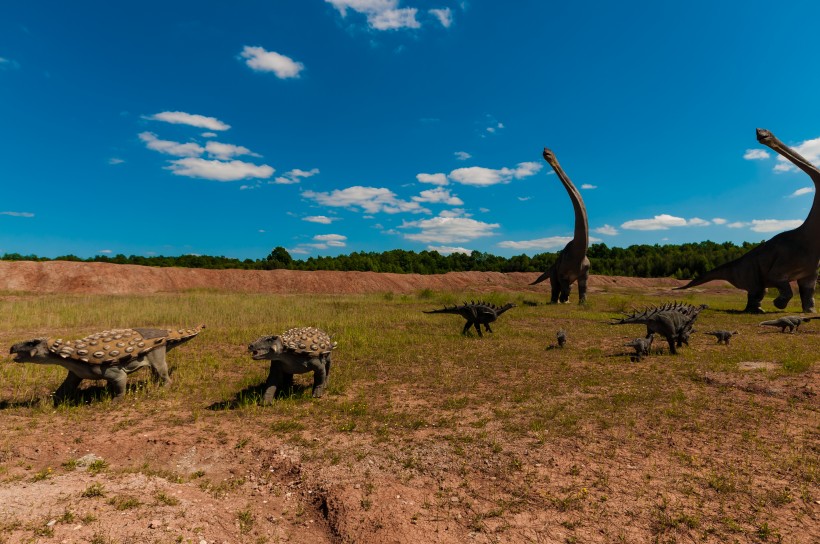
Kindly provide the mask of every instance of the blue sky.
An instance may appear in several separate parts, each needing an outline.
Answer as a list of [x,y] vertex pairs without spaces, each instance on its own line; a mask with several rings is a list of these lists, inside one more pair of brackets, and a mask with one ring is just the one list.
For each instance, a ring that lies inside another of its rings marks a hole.
[[573,208],[560,182],[540,155],[549,146],[585,198],[593,240],[612,246],[703,241],[761,241],[803,222],[815,196],[812,182],[755,141],[755,127],[766,128],[814,162],[820,161],[820,49],[815,38],[820,2],[794,1],[782,6],[760,1],[606,2],[399,0],[299,0],[224,2],[44,2],[9,2],[0,9],[0,251],[48,256],[114,254],[160,255],[205,254],[257,259],[281,245],[297,257],[393,249],[455,251],[478,250],[506,256],[559,250],[573,234]]

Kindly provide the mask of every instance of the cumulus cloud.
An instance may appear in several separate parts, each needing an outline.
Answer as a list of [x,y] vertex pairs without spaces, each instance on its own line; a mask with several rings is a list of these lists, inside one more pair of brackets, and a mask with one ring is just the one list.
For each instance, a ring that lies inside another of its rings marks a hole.
[[730,228],[742,228],[749,227],[752,231],[761,233],[778,232],[796,228],[803,224],[803,220],[784,220],[766,219],[764,220],[753,220],[749,222],[734,222],[727,225]]
[[727,220],[724,218],[713,218],[712,221],[714,224],[719,225],[723,225],[727,223]]
[[459,253],[469,255],[471,254],[473,250],[461,247],[443,246],[438,246],[428,245],[427,248],[430,251],[435,251],[443,255],[448,255],[454,253]]
[[340,207],[361,210],[370,214],[382,212],[392,214],[403,212],[418,213],[430,213],[417,202],[400,200],[391,190],[384,188],[354,186],[349,188],[327,192],[304,191],[300,194],[305,198],[313,200],[319,204],[331,207]]
[[267,165],[257,165],[237,160],[227,161],[210,160],[192,157],[170,161],[170,166],[166,167],[176,175],[213,180],[223,182],[234,181],[253,178],[266,179],[272,176],[275,170]]
[[797,190],[788,196],[792,198],[800,196],[807,194],[813,193],[815,189],[812,187],[805,187]]
[[261,47],[249,46],[245,46],[240,55],[244,59],[247,66],[256,71],[263,72],[273,72],[279,79],[298,78],[300,72],[305,68],[303,64],[277,52],[268,51]]
[[457,160],[464,161],[469,159],[472,158],[472,154],[462,151],[456,151],[458,152],[454,152],[454,154]]
[[459,206],[465,204],[462,200],[456,196],[451,194],[449,190],[442,187],[436,187],[438,188],[423,191],[417,196],[412,197],[412,200],[418,202],[447,204],[448,205]]
[[711,222],[698,218],[693,218],[687,221],[686,219],[665,214],[660,214],[651,219],[640,219],[628,221],[622,224],[621,228],[628,230],[667,230],[672,227],[703,226],[709,225]]
[[[795,146],[790,147],[808,161],[816,166],[820,165],[820,138],[807,140]],[[774,170],[779,172],[798,171],[798,168],[785,158],[779,155]]]
[[606,224],[604,226],[594,229],[594,232],[601,234],[612,236],[616,235],[620,232],[616,228],[610,225]]
[[509,183],[513,179],[520,179],[531,176],[541,170],[542,166],[540,163],[532,162],[522,162],[512,169],[508,168],[494,169],[479,167],[469,167],[456,169],[450,172],[449,179],[465,185],[480,186],[488,186],[505,183]]
[[9,216],[18,217],[30,218],[35,216],[35,214],[30,212],[24,212],[6,211],[2,211],[4,212],[0,212],[0,215],[5,215]]
[[598,186],[586,183],[581,185],[581,189],[588,190],[598,189],[597,188],[597,187]]
[[770,153],[763,149],[747,149],[742,157],[746,160],[764,160],[770,158]]
[[349,9],[366,16],[368,24],[371,28],[378,30],[396,30],[404,28],[417,28],[421,26],[416,17],[418,10],[414,8],[399,8],[399,0],[325,0],[338,10],[342,17],[346,17]]
[[439,185],[448,185],[448,180],[446,174],[442,173],[429,174],[425,173],[419,173],[416,177],[419,182],[432,184]]
[[222,131],[230,129],[230,126],[213,117],[209,117],[177,111],[167,111],[149,116],[145,116],[144,119],[161,121],[173,124],[182,124],[214,131]]
[[203,132],[201,135],[202,137],[207,138],[214,138],[218,136],[216,133],[212,132]]
[[332,218],[327,216],[321,215],[316,216],[307,216],[301,219],[304,221],[322,224],[329,224],[338,218]]
[[342,235],[336,234],[326,234],[324,235],[317,235],[313,237],[313,239],[328,246],[335,247],[344,247],[346,244],[347,237]]
[[295,184],[300,183],[301,179],[311,177],[319,173],[319,168],[314,168],[308,171],[298,169],[294,169],[287,172],[281,176],[275,179],[274,183],[279,184]]
[[562,248],[570,241],[574,238],[568,237],[553,236],[555,237],[550,237],[531,240],[519,241],[503,241],[498,243],[498,247],[515,249],[518,250],[527,250],[531,249],[546,250]]
[[214,141],[210,141],[206,143],[205,150],[211,157],[221,160],[229,160],[237,156],[246,155],[257,157],[260,155],[252,152],[246,147],[222,143]]
[[452,25],[453,21],[453,17],[452,12],[450,8],[444,8],[442,9],[430,9],[429,12],[437,18],[443,27],[448,28]]
[[179,157],[198,157],[206,150],[198,144],[193,142],[185,143],[181,143],[173,141],[159,139],[156,134],[149,132],[141,132],[138,136],[145,143],[147,148],[161,153]]
[[418,232],[404,234],[405,239],[427,243],[449,244],[470,241],[475,239],[495,235],[494,229],[501,227],[498,223],[486,223],[466,217],[442,215],[433,218],[410,222],[406,221],[398,228],[407,229],[418,229]]

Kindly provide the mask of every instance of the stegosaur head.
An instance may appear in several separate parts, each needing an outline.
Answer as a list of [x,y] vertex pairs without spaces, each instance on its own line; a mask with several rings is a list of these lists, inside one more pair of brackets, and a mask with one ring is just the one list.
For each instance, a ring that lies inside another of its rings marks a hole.
[[248,345],[248,349],[251,353],[252,358],[255,360],[267,359],[282,353],[283,349],[283,343],[281,337],[276,335],[269,335],[260,337]]
[[49,353],[47,338],[35,338],[27,341],[17,343],[11,346],[9,353],[15,355],[14,361],[22,363],[29,362],[38,362],[37,357],[46,357]]

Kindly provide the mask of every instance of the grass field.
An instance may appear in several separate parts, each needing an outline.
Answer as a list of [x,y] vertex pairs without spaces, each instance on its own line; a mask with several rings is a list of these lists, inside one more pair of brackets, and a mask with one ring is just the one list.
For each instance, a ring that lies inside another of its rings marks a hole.
[[[49,505],[0,507],[0,542],[56,541],[80,534],[95,542],[216,542],[391,542],[450,542],[820,542],[820,428],[817,354],[820,347],[820,325],[808,322],[794,335],[758,325],[762,317],[733,312],[740,295],[688,295],[684,302],[710,304],[697,320],[696,331],[739,330],[729,346],[717,345],[714,337],[696,333],[678,355],[656,354],[632,363],[624,343],[645,333],[642,326],[612,326],[607,323],[621,311],[674,299],[625,291],[593,293],[587,305],[524,305],[537,299],[532,293],[484,295],[422,291],[412,295],[301,296],[245,295],[199,291],[149,296],[0,296],[0,342],[3,346],[43,334],[73,339],[111,327],[208,325],[199,337],[169,353],[173,385],[161,389],[144,369],[130,376],[127,400],[113,404],[100,384],[85,382],[82,401],[53,408],[49,396],[65,377],[63,368],[13,364],[8,357],[0,368],[0,489],[15,494],[47,482],[66,491]],[[268,366],[247,356],[246,345],[258,336],[308,324],[326,329],[338,343],[326,396],[310,399],[311,376],[297,376],[295,391],[268,407],[257,404]],[[453,315],[425,315],[422,311],[472,298],[519,304],[500,318],[483,338],[460,336],[463,319]],[[192,520],[194,504],[173,497],[191,492],[222,501],[228,514],[218,530]],[[105,458],[103,470],[77,472],[77,460],[88,451]],[[566,329],[569,343],[562,350],[554,346],[556,331]],[[92,484],[126,491],[95,496]],[[106,518],[137,520],[112,530]],[[156,516],[164,532],[145,533]],[[137,487],[125,485],[138,476],[147,479]]]

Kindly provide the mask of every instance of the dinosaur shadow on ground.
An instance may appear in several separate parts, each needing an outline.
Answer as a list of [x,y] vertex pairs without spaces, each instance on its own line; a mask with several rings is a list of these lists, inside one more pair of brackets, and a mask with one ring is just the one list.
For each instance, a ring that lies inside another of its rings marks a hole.
[[[262,405],[263,396],[267,386],[265,382],[259,384],[248,386],[240,391],[231,399],[215,402],[206,407],[211,411],[233,410],[244,407],[255,405]],[[277,391],[275,398],[279,399],[284,398],[300,398],[305,397],[307,392],[312,390],[312,386],[294,384]]]
[[[0,410],[19,408],[30,408],[42,406],[45,403],[55,406],[66,406],[71,407],[89,405],[109,400],[113,398],[109,389],[106,385],[91,385],[76,390],[59,401],[55,402],[52,393],[45,397],[40,397],[25,401],[14,401],[6,400],[0,401]],[[133,395],[146,388],[152,385],[152,380],[147,380],[126,384],[126,395]]]

